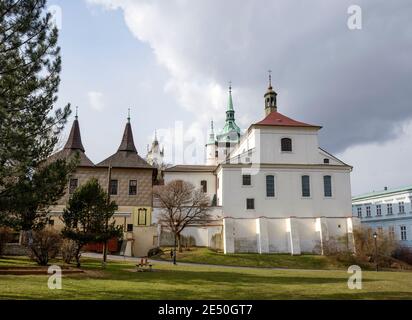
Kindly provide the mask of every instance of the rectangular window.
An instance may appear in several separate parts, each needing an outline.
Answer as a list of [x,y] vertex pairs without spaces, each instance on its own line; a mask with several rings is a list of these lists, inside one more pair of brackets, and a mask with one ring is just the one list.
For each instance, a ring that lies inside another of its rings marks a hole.
[[387,204],[387,215],[392,215],[393,213],[393,211],[392,204]]
[[137,195],[137,180],[130,180],[129,183],[129,195]]
[[324,196],[327,197],[332,197],[332,180],[331,176],[328,175],[323,177],[324,181]]
[[69,194],[73,194],[74,193],[78,186],[78,179],[70,179],[69,184]]
[[247,210],[251,210],[255,209],[254,199],[252,198],[248,198],[246,202],[247,208]]
[[401,233],[401,239],[402,241],[406,241],[407,239],[407,230],[406,226],[402,226],[400,227]]
[[127,224],[127,232],[133,232],[133,224]]
[[249,174],[244,174],[246,175],[242,175],[242,182],[243,186],[250,186],[251,184],[251,175]]
[[390,239],[393,240],[395,239],[395,230],[394,226],[389,226],[388,230],[389,236]]
[[215,158],[218,158],[218,151],[215,151]]
[[362,207],[358,207],[357,210],[357,214],[358,218],[361,218],[362,216]]
[[272,175],[267,175],[266,178],[266,196],[269,197],[274,197],[275,195],[275,183],[274,176]]
[[207,182],[206,180],[202,180],[201,183],[201,188],[202,192],[207,193]]
[[370,206],[366,206],[366,215],[367,217],[371,217],[371,207]]
[[405,213],[405,209],[404,202],[399,202],[399,214],[403,214]]
[[110,195],[117,195],[118,191],[118,180],[110,180]]
[[147,215],[147,209],[142,209],[142,208],[138,210],[138,225],[146,225]]
[[310,197],[310,177],[306,175],[302,176],[302,197]]
[[378,205],[376,205],[376,214],[377,216],[381,216],[382,214],[382,209],[380,204]]

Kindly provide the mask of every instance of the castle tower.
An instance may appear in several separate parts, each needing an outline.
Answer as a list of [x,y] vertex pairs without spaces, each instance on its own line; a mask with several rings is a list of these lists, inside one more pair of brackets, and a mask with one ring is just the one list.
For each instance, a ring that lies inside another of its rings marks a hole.
[[235,111],[233,105],[232,91],[232,87],[230,84],[229,89],[229,94],[226,114],[226,118],[225,125],[221,132],[216,136],[217,144],[217,161],[220,162],[224,161],[228,156],[233,148],[239,143],[241,135],[241,131],[235,121]]
[[217,165],[217,143],[214,131],[214,127],[213,120],[211,122],[211,127],[208,141],[206,145],[206,164],[209,165]]
[[277,112],[277,103],[276,99],[277,97],[277,93],[273,90],[271,78],[271,71],[269,71],[269,85],[267,91],[264,96],[265,100],[265,114],[266,116],[273,112]]

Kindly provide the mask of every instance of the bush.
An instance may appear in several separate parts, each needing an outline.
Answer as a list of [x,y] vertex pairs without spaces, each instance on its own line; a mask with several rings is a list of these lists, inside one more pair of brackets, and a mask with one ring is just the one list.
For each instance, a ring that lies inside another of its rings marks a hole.
[[0,227],[0,256],[4,255],[3,254],[5,245],[12,240],[12,230],[9,228],[4,227]]
[[158,247],[154,248],[153,248],[148,251],[147,255],[149,258],[154,256],[163,254],[163,250]]
[[64,239],[61,246],[61,252],[63,261],[67,264],[70,264],[73,259],[75,258],[77,250],[77,245],[75,241],[68,239]]
[[31,251],[31,258],[36,261],[40,265],[44,266],[48,265],[49,260],[55,258],[59,252],[61,246],[62,240],[61,236],[59,232],[50,228],[45,229],[32,232],[32,238],[28,246]]
[[412,249],[408,247],[403,246],[399,246],[393,253],[392,257],[396,259],[406,263],[410,265],[412,265]]

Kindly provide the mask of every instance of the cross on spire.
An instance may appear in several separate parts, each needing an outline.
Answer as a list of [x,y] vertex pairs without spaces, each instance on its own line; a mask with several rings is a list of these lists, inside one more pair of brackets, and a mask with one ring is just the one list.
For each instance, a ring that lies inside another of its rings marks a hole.
[[128,118],[127,119],[130,124],[130,112],[131,108],[128,108]]
[[232,81],[229,81],[229,93],[232,93]]
[[76,110],[75,117],[76,121],[78,118],[78,106],[76,106]]

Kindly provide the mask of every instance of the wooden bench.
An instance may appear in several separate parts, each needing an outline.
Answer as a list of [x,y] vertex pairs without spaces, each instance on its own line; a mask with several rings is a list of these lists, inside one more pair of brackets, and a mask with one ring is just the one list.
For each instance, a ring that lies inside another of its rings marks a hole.
[[139,264],[136,264],[137,270],[139,272],[143,272],[147,271],[151,272],[152,270],[152,264],[148,262],[148,259],[146,258],[141,258],[141,260]]

